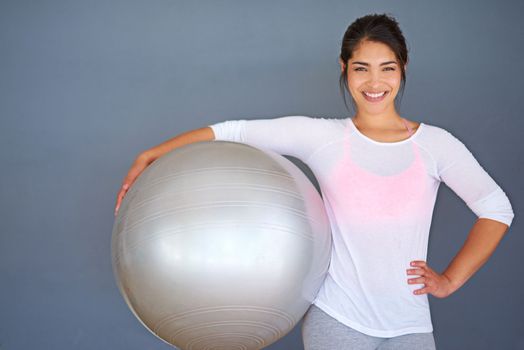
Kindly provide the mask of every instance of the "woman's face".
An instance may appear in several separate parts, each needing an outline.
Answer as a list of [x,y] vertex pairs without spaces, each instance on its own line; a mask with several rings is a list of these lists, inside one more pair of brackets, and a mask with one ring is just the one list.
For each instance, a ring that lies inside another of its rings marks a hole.
[[[399,90],[401,81],[401,72],[399,63],[393,51],[385,44],[379,42],[367,41],[363,41],[357,47],[348,63],[347,77],[349,90],[355,101],[359,112],[363,112],[367,114],[373,114],[390,113],[395,111],[394,100]],[[343,62],[339,59],[342,71],[344,68]]]

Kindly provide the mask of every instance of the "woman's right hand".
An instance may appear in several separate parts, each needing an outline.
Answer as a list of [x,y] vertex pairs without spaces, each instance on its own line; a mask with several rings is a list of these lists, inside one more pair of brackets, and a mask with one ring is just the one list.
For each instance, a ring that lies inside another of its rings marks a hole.
[[141,174],[144,169],[156,159],[174,149],[194,142],[207,141],[211,141],[215,139],[215,137],[212,127],[207,126],[194,130],[188,131],[176,136],[171,139],[166,141],[159,145],[141,153],[135,160],[123,182],[120,191],[117,196],[117,200],[115,208],[114,215],[116,216],[123,198],[137,177]]
[[123,182],[119,192],[117,196],[115,209],[114,212],[114,216],[116,216],[120,207],[122,201],[125,195],[138,176],[142,173],[145,168],[155,160],[144,153],[142,153],[137,157],[132,165],[125,178]]

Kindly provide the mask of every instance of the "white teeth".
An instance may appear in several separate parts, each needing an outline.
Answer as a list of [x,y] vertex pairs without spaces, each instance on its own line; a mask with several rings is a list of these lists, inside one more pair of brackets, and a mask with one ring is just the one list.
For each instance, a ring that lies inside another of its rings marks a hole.
[[373,93],[363,92],[368,96],[374,98],[376,98],[381,96],[385,94],[385,91],[384,91],[380,93]]

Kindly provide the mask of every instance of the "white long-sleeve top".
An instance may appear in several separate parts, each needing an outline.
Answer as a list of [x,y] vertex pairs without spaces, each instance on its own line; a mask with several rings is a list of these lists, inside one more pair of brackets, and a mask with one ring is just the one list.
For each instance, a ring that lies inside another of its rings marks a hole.
[[298,158],[309,166],[318,181],[331,227],[333,244],[330,264],[327,276],[314,302],[321,309],[344,324],[366,334],[379,337],[391,337],[411,333],[429,332],[433,331],[427,294],[415,295],[412,291],[422,288],[421,284],[408,284],[406,280],[417,276],[405,274],[412,260],[426,260],[429,234],[433,210],[439,186],[442,181],[454,191],[479,218],[487,218],[511,225],[514,214],[506,194],[478,162],[462,142],[443,128],[423,123],[406,139],[396,142],[379,142],[368,137],[358,130],[351,119],[317,118],[302,116],[286,116],[272,119],[230,120],[210,125],[217,140],[234,141]]

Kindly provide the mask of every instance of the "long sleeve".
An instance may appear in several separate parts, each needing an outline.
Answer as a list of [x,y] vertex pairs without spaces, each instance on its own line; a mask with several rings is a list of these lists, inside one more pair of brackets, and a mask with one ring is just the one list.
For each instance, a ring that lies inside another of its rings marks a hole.
[[458,195],[479,218],[486,218],[498,221],[510,226],[514,216],[511,204],[505,193],[500,187],[478,162],[468,148],[458,139],[454,135],[444,130],[443,138],[439,142],[440,149],[437,161],[437,170],[439,178]]
[[305,162],[314,151],[321,145],[327,142],[330,135],[328,130],[333,129],[337,119],[317,118],[302,116],[286,116],[271,119],[239,120],[229,120],[210,125],[215,135],[215,140],[223,140],[249,144],[261,149],[268,149],[280,154],[293,156]]

